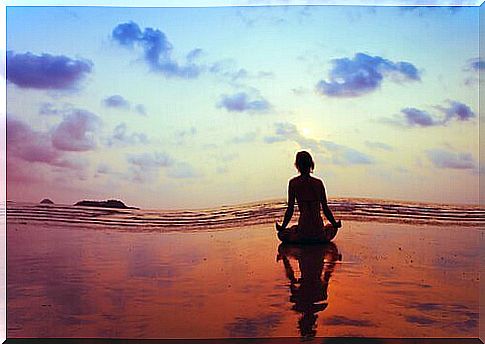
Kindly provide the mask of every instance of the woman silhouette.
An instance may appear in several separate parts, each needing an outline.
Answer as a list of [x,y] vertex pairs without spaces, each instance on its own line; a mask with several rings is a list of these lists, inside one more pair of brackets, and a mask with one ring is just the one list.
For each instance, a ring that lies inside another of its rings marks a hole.
[[[341,226],[341,221],[336,221],[327,203],[326,193],[324,185],[321,180],[310,175],[313,171],[314,167],[314,163],[310,154],[305,151],[301,151],[296,154],[295,166],[300,173],[300,175],[291,179],[288,186],[288,205],[282,225],[276,224],[279,239],[285,242],[303,243],[310,242],[328,242],[334,238],[338,230]],[[297,226],[287,227],[292,217],[294,210],[295,199],[296,199],[300,213]],[[320,213],[320,204],[326,217],[330,221],[330,225],[325,226]]]

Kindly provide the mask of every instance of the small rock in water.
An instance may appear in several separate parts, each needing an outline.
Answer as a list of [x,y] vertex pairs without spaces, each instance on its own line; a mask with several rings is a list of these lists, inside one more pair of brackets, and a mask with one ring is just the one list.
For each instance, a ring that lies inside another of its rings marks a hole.
[[55,203],[51,200],[47,198],[43,199],[40,203],[41,204],[53,204]]

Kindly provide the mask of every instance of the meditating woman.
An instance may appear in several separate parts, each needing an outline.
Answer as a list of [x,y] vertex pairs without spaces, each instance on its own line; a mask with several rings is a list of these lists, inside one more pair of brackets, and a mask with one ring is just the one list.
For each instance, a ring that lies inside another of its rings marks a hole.
[[[324,185],[321,180],[310,175],[313,171],[314,167],[314,163],[310,154],[305,151],[299,151],[296,156],[295,166],[301,175],[290,179],[288,187],[288,205],[282,225],[276,224],[279,239],[285,242],[301,243],[324,242],[328,242],[332,240],[341,226],[341,221],[336,221],[327,203],[326,193]],[[298,221],[298,225],[287,228],[294,211],[295,198],[296,199],[300,213]],[[320,213],[320,204],[326,217],[330,221],[330,225],[325,226]]]

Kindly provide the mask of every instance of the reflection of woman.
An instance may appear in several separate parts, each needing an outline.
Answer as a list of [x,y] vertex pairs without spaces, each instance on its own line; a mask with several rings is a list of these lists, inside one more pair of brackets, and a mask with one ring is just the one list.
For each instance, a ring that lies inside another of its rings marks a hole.
[[[314,337],[316,334],[316,327],[317,313],[323,310],[327,307],[327,290],[329,281],[337,260],[341,260],[341,256],[338,251],[337,246],[333,243],[327,243],[329,244],[305,246],[290,244],[281,244],[278,248],[278,260],[282,260],[285,268],[286,275],[290,281],[290,300],[294,305],[292,309],[302,314],[298,322],[298,327],[302,337]],[[289,260],[291,258],[298,260],[301,277],[297,279]],[[321,277],[323,272],[323,281]]]
[[[314,163],[310,154],[305,151],[297,152],[295,166],[301,174],[289,181],[288,192],[288,205],[282,225],[276,223],[276,227],[278,231],[278,236],[282,241],[295,242],[318,241],[329,241],[333,239],[337,233],[337,229],[341,227],[341,221],[336,221],[327,203],[325,188],[322,181],[310,175],[314,168]],[[294,210],[295,199],[296,199],[300,213],[297,226],[286,228],[292,217]],[[330,222],[332,226],[324,226],[322,218],[320,214],[320,204],[326,217]]]

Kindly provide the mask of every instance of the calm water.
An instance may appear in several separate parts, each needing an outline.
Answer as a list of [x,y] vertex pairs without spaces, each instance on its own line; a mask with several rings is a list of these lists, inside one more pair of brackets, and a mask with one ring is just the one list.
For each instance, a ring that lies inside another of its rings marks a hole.
[[[199,211],[167,212],[132,210],[108,210],[62,206],[41,206],[15,203],[7,203],[7,324],[9,337],[211,338],[218,337],[325,336],[419,337],[478,336],[479,244],[484,232],[476,227],[483,223],[483,210],[473,207],[462,208],[420,204],[370,203],[382,212],[374,214],[359,202],[342,202],[337,211],[343,219],[357,217],[360,221],[347,221],[332,245],[311,247],[280,246],[271,223],[281,213],[283,205],[278,202]],[[399,223],[416,217],[422,224],[411,225]],[[361,222],[373,216],[381,222]],[[402,214],[398,221],[395,214]]]

